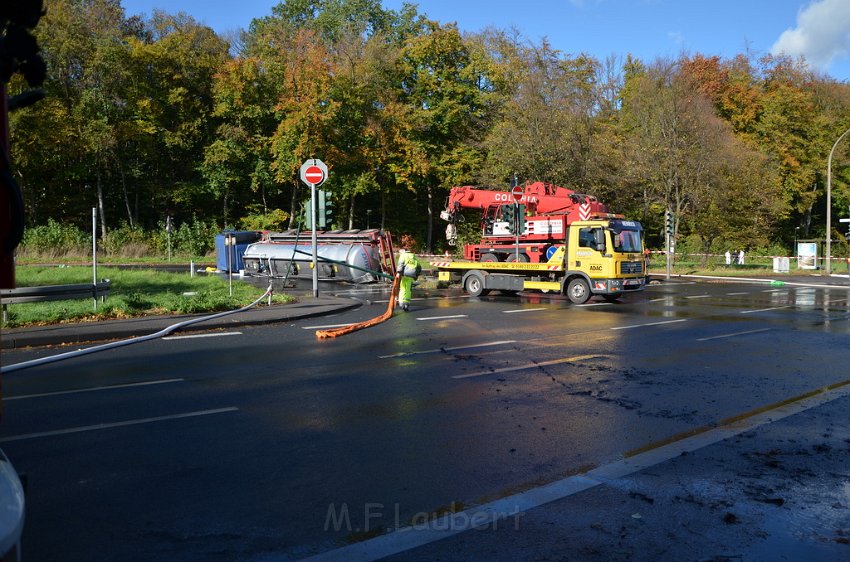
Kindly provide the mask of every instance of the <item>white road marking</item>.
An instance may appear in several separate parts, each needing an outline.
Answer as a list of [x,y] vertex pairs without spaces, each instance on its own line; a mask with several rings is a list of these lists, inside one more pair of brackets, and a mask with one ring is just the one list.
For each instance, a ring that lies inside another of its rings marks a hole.
[[514,313],[518,313],[527,312],[538,311],[549,310],[546,308],[526,308],[528,309],[524,309],[506,310],[501,312],[509,314]]
[[464,379],[496,374],[500,373],[531,369],[563,363],[574,362],[595,358],[605,357],[601,355],[581,355],[572,357],[542,362],[532,363],[516,366],[496,369],[469,374],[452,376],[453,379]]
[[416,320],[421,321],[439,320],[452,319],[466,318],[468,315],[447,315],[449,316],[428,317],[424,317],[416,318]]
[[838,399],[850,396],[850,380],[840,385],[819,390],[814,394],[808,393],[791,402],[784,401],[780,404],[747,416],[730,418],[722,421],[720,426],[712,429],[707,428],[696,434],[688,433],[665,444],[652,447],[643,452],[627,453],[626,458],[516,494],[462,511],[444,516],[320,554],[307,559],[316,562],[329,562],[372,561],[398,554],[474,529],[493,528],[501,520],[506,520],[539,507],[634,474],[712,445]]
[[242,335],[242,332],[218,332],[201,334],[197,334],[177,336],[169,336],[161,338],[163,341],[174,340],[186,339],[205,338],[227,336]]
[[665,301],[673,297],[662,297],[660,298],[652,299],[647,302],[656,302]]
[[395,358],[416,355],[426,354],[441,353],[460,350],[477,348],[503,345],[516,343],[516,340],[504,340],[502,341],[498,341],[462,346],[448,347],[428,350],[409,352],[405,352],[388,355],[379,356],[380,359]]
[[747,292],[731,292],[729,293],[725,293],[729,296],[738,296],[751,294]]
[[759,329],[728,334],[721,335],[710,337],[703,338],[699,338],[695,341],[708,341],[710,340],[726,338],[763,332],[771,330],[769,328],[762,328],[764,329]]
[[120,422],[99,424],[59,430],[25,434],[10,437],[0,438],[0,443],[3,443],[47,437],[57,436],[129,426],[194,417],[237,411],[240,409],[236,407],[227,407],[216,409],[198,411],[179,414],[131,420]]
[[106,386],[101,386],[70,390],[25,395],[4,397],[3,401],[19,400],[26,399],[47,397],[99,391],[118,389],[122,389],[165,384],[177,382],[183,382],[184,378],[175,378],[173,379],[167,379],[134,383]]
[[694,295],[692,296],[687,296],[684,298],[689,299],[695,299],[710,298],[714,295]]
[[676,323],[685,322],[688,320],[686,319],[679,319],[677,320],[649,323],[637,325],[615,327],[609,328],[612,330],[620,330],[653,326]]
[[596,302],[594,303],[588,303],[580,305],[576,305],[574,306],[581,307],[604,306],[608,306],[614,304],[610,302]]
[[780,307],[775,307],[760,309],[752,310],[740,311],[741,314],[746,314],[766,311],[777,310],[789,308],[788,306],[778,306]]

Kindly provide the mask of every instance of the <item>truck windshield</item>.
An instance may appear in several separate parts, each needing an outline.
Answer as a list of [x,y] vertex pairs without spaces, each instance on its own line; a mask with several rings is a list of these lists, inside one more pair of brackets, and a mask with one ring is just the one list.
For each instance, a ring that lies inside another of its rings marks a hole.
[[641,224],[633,221],[619,221],[611,224],[610,231],[612,236],[613,248],[615,252],[632,253],[637,253],[642,251],[641,236]]

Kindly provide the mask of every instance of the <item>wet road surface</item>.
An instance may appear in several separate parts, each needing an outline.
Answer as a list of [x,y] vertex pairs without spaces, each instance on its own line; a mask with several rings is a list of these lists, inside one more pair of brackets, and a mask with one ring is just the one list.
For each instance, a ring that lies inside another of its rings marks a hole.
[[[365,288],[338,290],[363,301],[363,307],[345,314],[273,327],[251,328],[199,338],[173,338],[5,377],[5,415],[0,444],[31,479],[24,553],[37,560],[82,559],[258,560],[299,559],[418,522],[426,514],[463,510],[616,462],[636,452],[848,379],[850,319],[847,289],[670,282],[610,304],[597,300],[579,308],[556,296],[470,298],[451,290],[415,298],[411,312],[375,327],[334,340],[316,340],[315,329],[375,317],[386,307],[386,293]],[[605,498],[573,496],[574,510],[604,510]],[[719,461],[699,480],[713,485],[728,480]],[[666,506],[673,501],[653,488],[629,498],[641,503],[641,494]],[[18,362],[51,351],[39,350],[3,354]],[[586,524],[589,544],[598,520]],[[613,552],[599,545],[601,560]],[[672,536],[669,546],[685,538]]]

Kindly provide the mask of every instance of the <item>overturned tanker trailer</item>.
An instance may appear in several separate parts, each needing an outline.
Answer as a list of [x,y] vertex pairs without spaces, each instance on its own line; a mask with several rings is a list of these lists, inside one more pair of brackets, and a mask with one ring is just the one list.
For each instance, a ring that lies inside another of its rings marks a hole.
[[[338,280],[359,283],[366,283],[391,279],[395,268],[391,234],[380,229],[356,230],[317,231],[318,278],[325,280]],[[312,276],[311,262],[312,258],[311,231],[299,231],[294,229],[283,232],[266,232],[261,241],[249,245],[245,250],[243,260],[246,273],[253,276],[308,278]]]

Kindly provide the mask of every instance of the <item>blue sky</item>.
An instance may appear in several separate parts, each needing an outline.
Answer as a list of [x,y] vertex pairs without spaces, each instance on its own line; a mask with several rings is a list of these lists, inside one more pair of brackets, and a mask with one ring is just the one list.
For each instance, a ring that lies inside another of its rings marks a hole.
[[[659,57],[677,57],[680,53],[714,55],[728,58],[747,51],[758,55],[781,51],[796,55],[803,54],[814,68],[842,81],[850,81],[850,0],[524,0],[420,0],[419,12],[441,22],[456,22],[462,31],[478,31],[488,26],[518,29],[525,38],[538,43],[545,36],[554,48],[568,54],[587,53],[599,59],[612,55],[630,54],[647,62]],[[278,0],[121,0],[127,15],[142,13],[150,15],[154,8],[173,13],[183,10],[219,33],[247,27],[253,18],[267,16]],[[384,8],[399,9],[404,0],[383,0]]]

